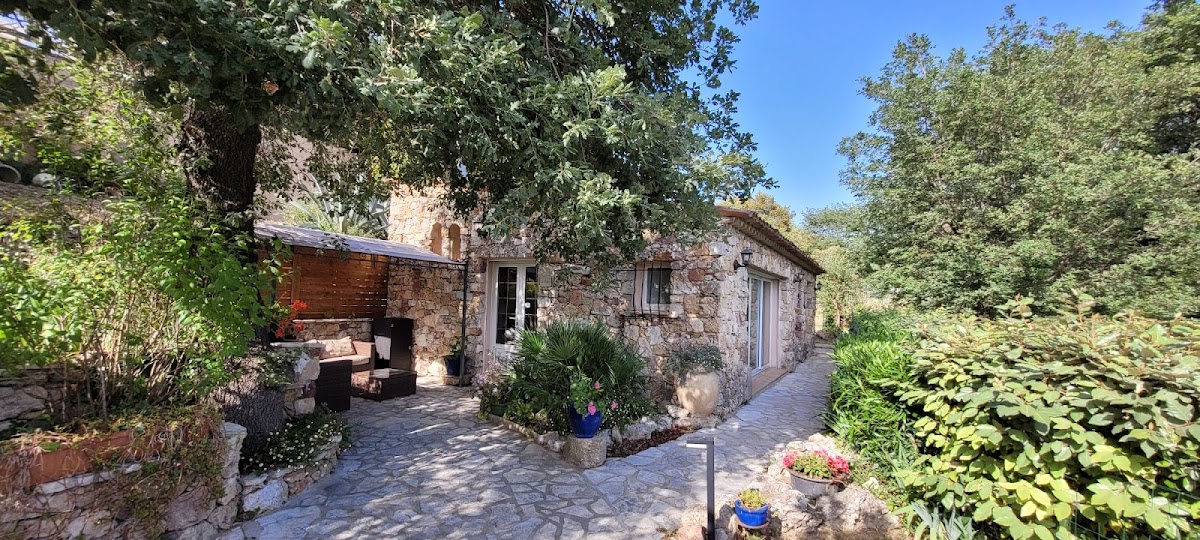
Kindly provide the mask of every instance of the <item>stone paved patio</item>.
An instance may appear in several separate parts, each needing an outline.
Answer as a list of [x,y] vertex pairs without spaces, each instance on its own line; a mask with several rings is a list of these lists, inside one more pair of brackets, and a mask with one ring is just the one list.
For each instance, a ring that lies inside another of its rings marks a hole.
[[[661,538],[664,532],[675,528],[683,508],[704,502],[704,464],[702,451],[686,449],[680,440],[621,459],[609,459],[601,468],[578,471],[555,455],[509,431],[476,419],[477,403],[465,389],[423,385],[416,396],[381,402],[355,400],[347,415],[353,426],[353,447],[346,452],[336,472],[278,510],[233,528],[224,538],[294,539],[407,538],[586,538],[590,539]],[[728,500],[766,466],[767,453],[820,430],[832,367],[827,346],[818,345],[816,353],[716,428],[702,431],[716,436],[717,501]]]

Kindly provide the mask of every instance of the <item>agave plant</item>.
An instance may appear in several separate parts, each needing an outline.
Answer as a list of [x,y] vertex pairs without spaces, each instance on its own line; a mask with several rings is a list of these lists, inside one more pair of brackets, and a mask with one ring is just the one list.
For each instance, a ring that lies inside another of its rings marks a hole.
[[945,514],[940,507],[931,508],[924,503],[918,501],[911,504],[905,511],[909,528],[913,533],[914,540],[974,540],[980,536],[975,530],[970,516],[960,515],[955,511]]
[[286,212],[286,219],[290,224],[335,233],[386,239],[387,234],[388,200],[371,200],[365,202],[365,210],[343,201],[323,188],[320,184],[316,184],[299,198],[290,202]]

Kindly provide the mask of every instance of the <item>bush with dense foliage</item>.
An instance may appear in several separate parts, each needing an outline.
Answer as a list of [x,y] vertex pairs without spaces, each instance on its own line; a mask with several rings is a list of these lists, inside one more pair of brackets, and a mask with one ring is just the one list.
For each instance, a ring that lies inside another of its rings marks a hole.
[[1200,516],[1200,502],[1182,499],[1182,493],[1197,493],[1200,476],[1200,323],[1190,319],[1156,320],[1129,313],[1108,318],[1090,313],[1090,298],[1084,296],[1077,311],[1054,316],[1032,317],[1029,298],[1001,306],[1010,316],[994,320],[967,317],[949,325],[927,328],[919,345],[913,347],[912,378],[897,378],[900,400],[921,417],[912,424],[922,453],[903,480],[921,498],[970,514],[1016,538],[1074,538],[1073,519],[1110,536],[1182,538]]
[[645,361],[628,345],[617,338],[601,323],[572,320],[550,323],[540,328],[523,332],[517,339],[514,363],[496,386],[485,391],[481,400],[481,412],[497,415],[541,431],[556,431],[562,433],[569,431],[567,407],[571,400],[571,382],[573,374],[580,374],[589,381],[600,383],[601,403],[616,402],[617,408],[604,407],[602,428],[624,427],[652,411],[646,395]]
[[256,330],[274,314],[259,297],[268,287],[274,265],[249,261],[253,239],[206,220],[183,180],[187,162],[180,159],[170,140],[178,138],[178,122],[146,105],[118,67],[86,69],[66,60],[55,65],[62,84],[53,86],[0,123],[0,160],[25,162],[29,169],[56,175],[63,192],[18,186],[10,188],[20,197],[0,202],[0,303],[7,311],[0,319],[0,372],[29,365],[50,366],[78,389],[54,409],[61,419],[112,411],[121,407],[190,403],[227,377],[226,360],[245,351]]
[[[1177,312],[1200,314],[1200,259],[1193,255],[1200,238],[1200,128],[1200,88],[1200,5],[1191,1],[1155,1],[1141,28],[1115,28],[1103,35],[1045,23],[1028,24],[1011,15],[988,30],[989,42],[976,54],[953,48],[940,55],[926,36],[913,36],[896,46],[894,56],[877,77],[863,79],[863,94],[878,104],[868,131],[843,140],[841,151],[849,161],[841,178],[863,205],[859,260],[881,289],[915,305],[994,314],[993,307],[1019,294],[1051,301],[1077,288],[1093,292],[1106,314],[1133,308],[1165,318]],[[1047,314],[1052,305],[1034,307]]]

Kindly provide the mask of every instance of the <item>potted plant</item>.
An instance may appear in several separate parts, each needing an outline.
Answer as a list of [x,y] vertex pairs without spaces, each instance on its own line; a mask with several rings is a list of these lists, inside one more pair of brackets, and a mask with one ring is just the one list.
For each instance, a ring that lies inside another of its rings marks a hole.
[[279,319],[275,322],[274,338],[277,340],[292,341],[299,341],[300,334],[305,328],[304,322],[296,322],[299,312],[308,308],[308,304],[298,299],[292,302],[286,314],[282,314]]
[[688,410],[692,416],[702,417],[711,415],[719,404],[720,388],[718,372],[723,369],[722,353],[716,346],[709,344],[687,344],[673,352],[664,363],[664,369],[676,377],[676,396],[681,406]]
[[451,377],[461,377],[461,372],[460,367],[464,366],[469,362],[469,358],[465,355],[465,348],[463,342],[458,342],[453,347],[449,353],[443,357],[443,360],[447,375]]
[[790,473],[792,488],[812,499],[836,491],[849,475],[850,469],[848,462],[843,456],[834,452],[818,449],[819,450],[788,453],[782,459],[782,465]]
[[581,370],[577,370],[571,379],[570,388],[570,402],[568,406],[569,422],[574,436],[578,438],[590,438],[594,437],[603,421],[602,410],[596,403],[603,403],[601,391],[602,387],[601,382],[592,380],[584,375]]
[[758,488],[747,488],[740,492],[735,502],[734,511],[739,522],[744,526],[750,528],[762,528],[768,523],[770,516],[770,509]]

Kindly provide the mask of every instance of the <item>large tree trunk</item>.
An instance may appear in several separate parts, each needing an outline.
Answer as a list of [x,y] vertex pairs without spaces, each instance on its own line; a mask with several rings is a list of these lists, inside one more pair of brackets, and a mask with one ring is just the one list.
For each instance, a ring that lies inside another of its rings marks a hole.
[[181,151],[189,158],[203,160],[188,169],[187,180],[190,188],[205,207],[214,221],[223,221],[233,229],[245,232],[252,231],[252,210],[257,183],[254,172],[261,132],[257,124],[241,128],[227,109],[217,107],[191,110],[182,125]]
[[[188,186],[207,213],[207,219],[226,228],[231,232],[253,236],[253,209],[257,180],[254,173],[261,132],[259,124],[240,127],[226,108],[217,107],[206,109],[192,109],[183,121],[180,149],[185,159],[199,159],[188,166],[186,174]],[[251,241],[239,255],[244,263],[253,263],[257,255]],[[256,329],[256,342],[264,344],[270,341],[266,326]]]

